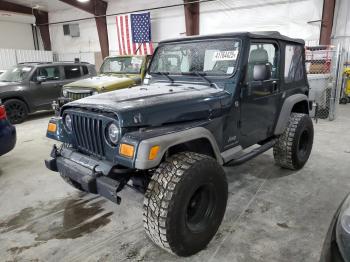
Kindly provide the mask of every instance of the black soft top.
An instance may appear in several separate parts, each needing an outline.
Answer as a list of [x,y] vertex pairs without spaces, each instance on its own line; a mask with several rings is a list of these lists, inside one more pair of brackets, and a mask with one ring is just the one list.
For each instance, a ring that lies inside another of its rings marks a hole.
[[201,40],[217,38],[237,37],[254,38],[272,39],[276,39],[289,42],[292,42],[304,45],[305,41],[302,39],[291,38],[283,35],[281,34],[277,31],[259,31],[257,32],[234,32],[230,33],[214,34],[210,35],[192,36],[185,37],[181,38],[171,39],[165,40],[160,42],[160,44],[165,43],[178,42],[182,41],[197,40]]

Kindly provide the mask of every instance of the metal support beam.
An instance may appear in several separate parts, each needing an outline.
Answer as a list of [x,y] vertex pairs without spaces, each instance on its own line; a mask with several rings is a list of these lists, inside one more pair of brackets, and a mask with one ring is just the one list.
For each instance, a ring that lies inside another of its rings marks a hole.
[[199,2],[193,2],[193,0],[184,0],[185,5],[184,6],[185,15],[186,33],[187,36],[195,35],[199,35],[199,31],[200,11],[200,6]]
[[329,45],[331,42],[331,37],[333,24],[335,5],[335,1],[337,0],[324,0],[323,7],[322,19],[321,24],[320,37],[319,44],[322,45]]
[[65,3],[96,16],[102,16],[100,17],[95,17],[95,20],[99,38],[100,46],[103,59],[109,55],[109,47],[108,34],[107,27],[106,14],[108,3],[104,1],[100,0],[92,0],[86,3],[82,3],[75,0],[60,0],[60,1]]
[[[34,15],[36,19],[36,24],[48,24],[48,13],[44,11],[39,10],[17,4],[2,0],[0,0],[0,10],[17,13],[32,15]],[[45,51],[46,50],[51,50],[51,43],[49,30],[49,26],[47,25],[40,25],[39,28]]]

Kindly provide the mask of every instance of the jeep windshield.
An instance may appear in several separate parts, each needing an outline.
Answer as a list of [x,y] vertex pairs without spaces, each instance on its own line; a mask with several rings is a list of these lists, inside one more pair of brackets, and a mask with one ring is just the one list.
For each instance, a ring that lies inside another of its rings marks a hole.
[[33,67],[29,66],[14,66],[0,75],[0,82],[21,82],[25,79],[26,79],[30,72],[32,71]]
[[127,56],[125,57],[111,57],[106,59],[101,67],[100,73],[105,74],[111,73],[122,74],[140,74],[144,58],[140,56]]
[[231,39],[233,40],[222,40],[216,41],[208,40],[204,41],[171,43],[162,45],[158,48],[154,56],[149,72],[150,74],[167,75],[193,75],[198,77],[203,76],[228,76],[233,74],[236,69],[237,60],[239,53],[240,41]]

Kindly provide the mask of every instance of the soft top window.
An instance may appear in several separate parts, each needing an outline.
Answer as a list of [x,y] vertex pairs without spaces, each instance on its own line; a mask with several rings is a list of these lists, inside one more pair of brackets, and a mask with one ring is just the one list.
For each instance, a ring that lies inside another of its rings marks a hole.
[[285,63],[284,74],[285,82],[287,83],[296,82],[301,80],[304,79],[304,72],[302,58],[302,46],[298,45],[286,45],[285,54]]

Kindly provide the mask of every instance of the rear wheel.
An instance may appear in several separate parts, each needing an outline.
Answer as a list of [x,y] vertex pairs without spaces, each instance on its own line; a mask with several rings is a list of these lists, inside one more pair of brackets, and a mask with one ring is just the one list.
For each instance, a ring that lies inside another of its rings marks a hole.
[[292,113],[289,120],[289,123],[285,131],[278,139],[274,147],[273,151],[276,164],[282,167],[290,169],[295,170],[301,169],[305,164],[309,158],[312,149],[314,133],[313,124],[311,119],[308,115],[299,113]]
[[184,152],[175,155],[161,164],[152,177],[145,195],[144,208],[144,225],[147,233],[151,240],[159,246],[169,252],[181,256],[189,256],[198,252],[206,247],[217,231],[225,214],[228,192],[228,187],[225,174],[222,168],[214,159],[204,155],[190,152]]
[[18,124],[23,122],[26,118],[28,114],[28,111],[27,106],[23,101],[16,99],[10,99],[4,102],[8,119],[12,124]]

